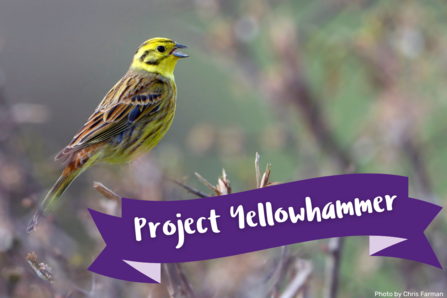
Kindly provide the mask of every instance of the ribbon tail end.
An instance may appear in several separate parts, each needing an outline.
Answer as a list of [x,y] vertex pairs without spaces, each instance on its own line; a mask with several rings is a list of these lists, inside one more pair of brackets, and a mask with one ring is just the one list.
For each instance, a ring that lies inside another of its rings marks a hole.
[[145,275],[156,282],[156,283],[160,283],[161,281],[161,264],[159,263],[154,263],[136,262],[134,261],[122,260],[126,263],[141,273]]
[[370,256],[372,256],[381,251],[387,248],[407,240],[408,239],[395,237],[381,236],[369,236],[369,252]]

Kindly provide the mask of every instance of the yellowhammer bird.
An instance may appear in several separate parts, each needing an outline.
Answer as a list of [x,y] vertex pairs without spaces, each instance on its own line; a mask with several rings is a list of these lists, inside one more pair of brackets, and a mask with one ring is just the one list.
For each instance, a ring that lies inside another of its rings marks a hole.
[[28,233],[36,230],[42,218],[46,216],[74,179],[87,169],[99,162],[105,162],[115,164],[127,163],[154,148],[163,137],[169,128],[173,120],[175,112],[177,91],[173,73],[177,60],[189,56],[175,50],[186,47],[166,38],[153,38],[143,43],[136,52],[128,72],[107,94],[83,127],[74,137],[70,144],[56,156],[56,160],[63,158],[67,164],[65,169],[42,203],[38,211],[30,222],[27,229]]

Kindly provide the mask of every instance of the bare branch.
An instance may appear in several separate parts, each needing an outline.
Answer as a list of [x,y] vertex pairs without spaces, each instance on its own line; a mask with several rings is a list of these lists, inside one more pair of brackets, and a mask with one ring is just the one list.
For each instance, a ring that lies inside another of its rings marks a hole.
[[189,192],[194,194],[202,198],[208,197],[210,196],[202,192],[201,191],[191,187],[187,185],[180,181],[173,179],[167,179],[170,181],[179,185],[184,188]]
[[120,203],[121,201],[121,197],[111,190],[103,185],[101,182],[97,182],[95,181],[93,185],[95,189],[103,195],[110,200]]
[[257,151],[255,157],[255,163],[256,179],[256,184],[257,188],[260,188],[260,177],[261,177],[259,169],[259,162],[260,156]]
[[280,297],[281,298],[291,298],[296,297],[297,293],[301,290],[302,290],[306,282],[310,276],[312,272],[313,268],[312,263],[309,261],[298,259],[296,263],[296,267],[298,271],[294,278],[287,287],[284,291]]
[[178,272],[182,285],[182,290],[186,292],[187,296],[187,297],[196,298],[196,296],[189,282],[183,269],[183,266],[179,263],[175,263],[175,266]]
[[272,297],[276,298],[279,297],[279,293],[280,289],[282,283],[288,266],[287,265],[286,259],[288,258],[287,253],[287,246],[282,246],[281,249],[281,255],[276,269],[275,270],[275,275],[276,275],[272,291],[273,292]]
[[340,267],[341,255],[342,250],[343,246],[344,238],[338,237],[340,238],[330,238],[328,246],[328,253],[326,265],[326,277],[324,289],[324,298],[336,298],[337,296],[338,284]]
[[195,174],[201,181],[203,183],[212,190],[216,192],[217,195],[221,195],[220,191],[216,187],[211,184],[204,178],[199,174],[196,172]]
[[170,297],[173,298],[177,297],[176,296],[176,295],[173,283],[173,278],[170,271],[169,264],[163,264],[163,266],[165,269],[165,270],[167,277],[167,283],[166,288]]
[[179,263],[166,263],[168,264],[163,264],[166,274],[167,283],[166,286],[168,293],[171,298],[197,298],[188,280],[181,264]]

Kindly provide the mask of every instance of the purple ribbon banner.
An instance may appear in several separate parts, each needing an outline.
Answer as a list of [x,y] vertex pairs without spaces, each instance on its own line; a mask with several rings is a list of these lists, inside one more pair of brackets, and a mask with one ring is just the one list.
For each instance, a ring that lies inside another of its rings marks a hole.
[[190,262],[230,256],[291,244],[335,237],[370,236],[370,255],[414,260],[443,269],[423,232],[443,207],[408,197],[408,177],[380,174],[350,174],[305,180],[218,197],[178,201],[145,201],[122,198],[122,218],[89,210],[106,244],[105,248],[89,268],[93,272],[116,279],[147,283],[160,283],[160,263]]

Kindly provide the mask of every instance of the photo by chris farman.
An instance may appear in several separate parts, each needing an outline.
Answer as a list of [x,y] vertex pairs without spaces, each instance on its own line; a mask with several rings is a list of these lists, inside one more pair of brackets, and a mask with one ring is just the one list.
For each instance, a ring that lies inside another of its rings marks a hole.
[[447,117],[447,41],[445,17],[447,5],[441,2],[401,1],[181,0],[131,1],[113,0],[106,2],[41,0],[30,2],[20,0],[0,2],[0,298],[81,297],[203,298],[207,297],[326,298],[347,297],[442,297],[447,294],[447,223],[444,209],[447,199]]

